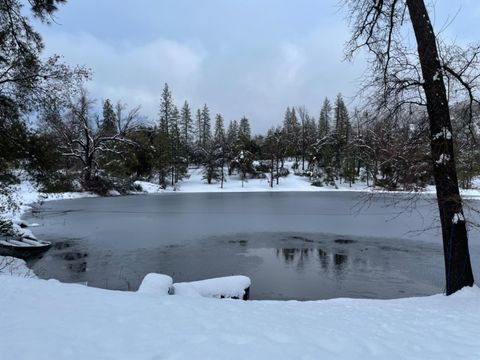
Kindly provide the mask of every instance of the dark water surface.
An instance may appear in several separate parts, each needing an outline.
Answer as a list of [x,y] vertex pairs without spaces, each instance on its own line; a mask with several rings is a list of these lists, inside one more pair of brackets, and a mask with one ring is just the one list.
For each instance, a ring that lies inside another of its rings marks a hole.
[[[437,211],[432,198],[417,199],[415,211],[405,210],[411,198],[401,195],[377,197],[366,203],[364,196],[357,193],[293,193],[234,193],[149,195],[71,200],[48,202],[26,217],[27,221],[40,223],[40,227],[33,229],[38,238],[54,242],[53,248],[40,259],[33,260],[29,263],[40,277],[58,279],[65,282],[82,282],[95,287],[136,290],[146,273],[155,272],[171,275],[176,282],[239,274],[252,278],[252,299],[294,299],[307,300],[340,297],[391,298],[434,294],[443,291],[444,277],[442,248],[438,230],[433,226]],[[471,242],[474,271],[479,276],[480,249],[476,232]]]

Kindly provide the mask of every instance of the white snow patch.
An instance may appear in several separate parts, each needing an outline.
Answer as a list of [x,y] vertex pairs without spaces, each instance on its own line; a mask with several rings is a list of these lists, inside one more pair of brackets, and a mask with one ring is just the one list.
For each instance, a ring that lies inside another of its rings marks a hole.
[[433,79],[433,81],[439,81],[442,75],[442,71],[440,69],[434,74]]
[[446,127],[444,127],[441,132],[438,133],[433,136],[433,140],[437,140],[443,138],[448,140],[452,139],[452,135],[448,128]]
[[447,154],[441,154],[439,158],[436,162],[436,163],[440,165],[441,164],[445,165],[449,160],[450,162],[450,156]]
[[462,213],[457,213],[453,215],[452,223],[457,224],[461,221],[465,221],[464,217]]

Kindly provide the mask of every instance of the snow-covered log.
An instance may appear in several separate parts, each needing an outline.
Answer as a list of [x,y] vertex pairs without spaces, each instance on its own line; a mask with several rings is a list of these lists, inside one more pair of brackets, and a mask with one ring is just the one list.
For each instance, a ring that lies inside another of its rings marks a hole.
[[227,298],[248,300],[249,296],[249,291],[251,284],[250,278],[243,276],[231,276],[227,277],[224,277],[184,283],[176,283],[173,285],[174,295],[185,296],[197,296],[217,298]]

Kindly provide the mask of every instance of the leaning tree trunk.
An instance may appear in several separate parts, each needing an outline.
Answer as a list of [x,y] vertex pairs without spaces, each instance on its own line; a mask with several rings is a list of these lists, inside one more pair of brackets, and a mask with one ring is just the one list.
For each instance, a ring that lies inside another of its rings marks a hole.
[[418,46],[418,50],[424,81],[424,89],[426,97],[430,128],[431,146],[437,195],[437,199],[441,222],[443,241],[446,276],[446,294],[449,295],[466,286],[472,286],[474,282],[469,253],[467,232],[458,185],[454,156],[451,120],[445,85],[442,74],[442,67],[439,58],[435,35],[423,0],[407,0],[407,4]]

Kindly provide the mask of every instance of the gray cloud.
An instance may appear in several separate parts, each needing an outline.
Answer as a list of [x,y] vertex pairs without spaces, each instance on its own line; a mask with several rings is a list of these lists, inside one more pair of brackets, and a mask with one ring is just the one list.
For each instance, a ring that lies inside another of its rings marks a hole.
[[[114,100],[122,100],[133,106],[141,103],[143,113],[152,120],[156,119],[161,91],[166,81],[172,89],[175,100],[180,106],[186,98],[196,108],[207,102],[213,113],[221,112],[228,121],[245,115],[251,119],[253,130],[259,132],[279,123],[287,106],[304,104],[316,116],[325,96],[333,97],[340,91],[349,98],[357,91],[359,78],[366,68],[366,63],[361,56],[353,63],[344,62],[344,43],[350,37],[347,25],[335,8],[336,1],[300,0],[296,2],[267,0],[260,2],[252,0],[233,1],[207,0],[200,2],[181,0],[170,3],[145,0],[140,7],[137,1],[128,0],[120,6],[114,0],[104,0],[98,4],[92,0],[69,2],[58,15],[62,26],[40,27],[49,53],[62,53],[69,64],[85,64],[94,70],[94,80],[88,85],[92,94],[100,99],[108,97]],[[471,38],[479,35],[465,19],[477,20],[473,10],[479,6],[471,0],[461,0],[462,20],[458,28],[452,25],[447,33],[459,33],[462,38]],[[435,18],[437,24],[443,24],[455,12],[446,4],[438,2]]]

